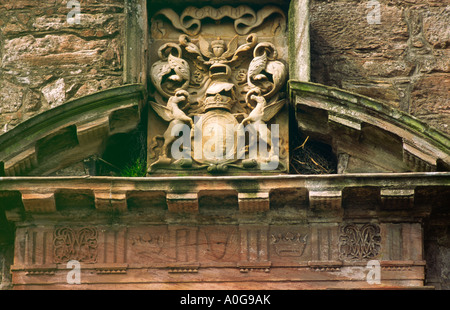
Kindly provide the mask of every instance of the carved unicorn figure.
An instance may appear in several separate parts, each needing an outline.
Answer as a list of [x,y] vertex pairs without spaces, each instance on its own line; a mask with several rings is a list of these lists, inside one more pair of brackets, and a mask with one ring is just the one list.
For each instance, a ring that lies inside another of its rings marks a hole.
[[255,88],[248,92],[246,96],[246,100],[247,104],[251,107],[250,102],[256,102],[256,105],[248,116],[240,123],[239,130],[242,131],[245,125],[250,123],[259,135],[259,139],[264,142],[268,145],[270,149],[269,156],[273,156],[273,150],[271,140],[271,132],[266,124],[266,122],[270,121],[283,107],[285,103],[285,100],[281,100],[277,101],[278,98],[276,97],[268,104],[266,100],[261,93],[261,89]]
[[169,147],[171,143],[178,138],[172,133],[173,128],[177,125],[186,123],[190,124],[192,129],[194,124],[192,119],[185,114],[181,108],[180,110],[179,104],[188,102],[189,93],[185,90],[180,89],[176,91],[174,96],[170,97],[166,106],[161,105],[155,102],[150,102],[151,106],[160,117],[166,121],[170,122],[168,127],[163,136],[164,138],[164,144],[162,148],[162,153],[159,158],[168,158]]

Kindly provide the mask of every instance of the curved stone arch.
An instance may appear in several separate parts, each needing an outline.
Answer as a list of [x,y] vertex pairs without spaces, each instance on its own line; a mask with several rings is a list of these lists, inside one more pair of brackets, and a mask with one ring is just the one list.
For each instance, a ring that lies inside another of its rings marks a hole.
[[299,129],[315,138],[331,145],[338,158],[338,173],[385,172],[417,172],[450,171],[450,138],[442,133],[416,118],[371,98],[356,94],[336,88],[314,83],[291,80],[289,84],[289,90],[291,102],[295,107],[295,114]]
[[118,133],[124,133],[133,130],[139,124],[141,109],[146,96],[144,86],[139,84],[132,84],[106,90],[72,100],[62,105],[35,116],[0,136],[0,175],[11,176],[34,175],[48,175],[58,170],[71,165],[91,156],[101,154],[104,143],[109,137]]

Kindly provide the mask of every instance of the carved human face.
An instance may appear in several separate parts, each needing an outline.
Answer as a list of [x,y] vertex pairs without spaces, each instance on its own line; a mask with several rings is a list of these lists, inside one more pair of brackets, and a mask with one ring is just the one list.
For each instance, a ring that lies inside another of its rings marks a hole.
[[220,57],[224,52],[225,51],[225,47],[223,45],[217,44],[218,45],[214,45],[212,49],[214,54],[216,57]]

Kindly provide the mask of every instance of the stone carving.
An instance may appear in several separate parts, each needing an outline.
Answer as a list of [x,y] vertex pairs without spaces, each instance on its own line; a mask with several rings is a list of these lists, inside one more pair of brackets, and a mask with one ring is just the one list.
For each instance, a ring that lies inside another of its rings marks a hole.
[[[160,94],[165,97],[169,97],[175,94],[175,91],[179,89],[186,89],[190,81],[190,68],[187,62],[181,58],[181,48],[179,45],[172,43],[168,43],[159,48],[158,54],[161,60],[152,65],[151,73],[152,71],[151,78],[153,83],[157,88]],[[174,56],[173,54],[174,49],[178,53]]]
[[[163,9],[154,15],[152,20],[157,26],[161,16],[168,18],[175,29],[182,31],[177,40],[163,39],[156,54],[157,58],[150,70],[151,80],[155,88],[150,105],[158,116],[169,124],[163,134],[150,136],[149,145],[149,174],[159,170],[181,170],[217,172],[224,172],[231,168],[251,171],[258,170],[270,170],[287,171],[285,148],[279,151],[279,145],[271,142],[280,142],[279,131],[269,130],[269,123],[287,105],[280,91],[287,80],[287,69],[274,43],[267,41],[259,42],[257,31],[250,34],[251,29],[256,29],[266,21],[285,27],[285,15],[279,8],[272,6],[265,7],[257,12],[246,6],[231,7],[225,6],[217,9],[209,7],[199,8],[187,8],[179,16],[171,9]],[[223,32],[223,36],[217,36],[221,31],[220,26],[208,25],[207,29],[212,31],[202,31],[202,20],[208,18],[218,21],[226,17],[234,19],[234,34],[227,30]],[[267,167],[267,163],[276,163],[273,169]],[[172,32],[169,37],[176,38]]]
[[252,101],[256,102],[256,106],[249,115],[241,122],[240,126],[239,131],[243,131],[243,128],[247,123],[251,124],[258,134],[259,138],[265,142],[265,144],[269,146],[270,151],[269,156],[266,160],[273,160],[275,155],[271,142],[271,132],[265,124],[276,115],[281,109],[284,105],[284,101],[278,101],[272,102],[268,104],[265,98],[261,94],[261,88],[255,88],[247,93],[247,102],[249,103]]
[[[278,56],[277,50],[273,44],[266,42],[259,44],[255,47],[253,55],[254,57],[250,63],[248,70],[248,85],[252,88],[258,88],[265,93],[263,97],[269,98],[280,89],[283,84],[282,83],[286,78],[287,72],[283,63],[277,60]],[[270,80],[270,76],[272,76],[272,81]]]
[[85,227],[76,229],[68,227],[55,228],[53,235],[54,257],[55,262],[62,263],[72,260],[76,260],[87,263],[95,263],[97,260],[97,251],[98,239],[97,241],[98,234],[97,229],[92,227]]
[[211,229],[205,228],[201,230],[205,236],[207,248],[207,253],[216,261],[225,260],[231,256],[233,256],[238,250],[238,242],[239,238],[237,229],[219,228],[215,227]]
[[376,224],[369,223],[363,225],[349,224],[341,227],[341,234],[339,238],[339,253],[341,259],[352,259],[356,260],[365,259],[370,259],[374,258],[380,253],[381,244],[380,227]]
[[170,123],[164,135],[164,144],[162,148],[162,153],[160,157],[160,160],[168,159],[168,146],[177,138],[172,133],[173,129],[176,125],[184,123],[188,123],[193,127],[193,121],[180,109],[179,104],[183,102],[186,102],[189,95],[185,90],[178,90],[175,95],[169,98],[167,106],[160,105],[154,102],[151,103],[153,108],[158,114],[162,118]]
[[167,238],[167,235],[160,234],[156,233],[154,234],[147,233],[143,234],[140,234],[131,238],[131,246],[146,246],[150,248],[152,253],[159,254],[161,253],[164,247],[165,242]]
[[175,255],[170,252],[175,250],[171,241],[171,237],[166,226],[161,225],[160,227],[145,228],[141,227],[137,227],[130,230],[127,235],[128,239],[126,243],[129,244],[130,251],[128,256],[130,260],[126,262],[143,262],[141,261],[162,263],[163,262],[175,262]]
[[271,243],[273,244],[276,254],[283,257],[298,257],[302,256],[306,247],[308,238],[308,234],[302,235],[299,233],[285,232],[287,233],[281,233],[274,235],[273,233],[271,236]]
[[277,15],[276,20],[277,24],[281,26],[283,31],[286,28],[285,15],[283,11],[279,8],[274,6],[266,6],[257,12],[248,6],[244,5],[241,5],[235,8],[230,6],[224,6],[219,8],[215,8],[208,6],[202,8],[190,7],[187,8],[179,15],[169,7],[161,10],[155,14],[154,19],[162,15],[168,19],[176,29],[180,30],[189,35],[195,36],[200,33],[202,24],[201,20],[208,18],[218,21],[226,17],[234,19],[234,27],[236,32],[240,35],[246,35],[255,28],[259,26],[271,15]]

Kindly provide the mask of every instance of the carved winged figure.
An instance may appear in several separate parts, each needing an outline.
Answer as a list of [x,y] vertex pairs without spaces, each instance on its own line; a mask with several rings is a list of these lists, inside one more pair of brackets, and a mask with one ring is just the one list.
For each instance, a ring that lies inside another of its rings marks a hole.
[[[188,62],[181,58],[181,49],[178,45],[171,43],[167,43],[160,48],[158,52],[161,60],[154,63],[151,69],[151,78],[153,83],[160,93],[167,98],[171,96],[178,88],[186,89],[188,87],[190,80],[190,70]],[[173,49],[177,51],[177,55],[172,54]],[[168,56],[164,56],[164,52],[169,52]],[[165,82],[163,86],[163,81]]]
[[193,39],[186,35],[180,35],[179,40],[180,46],[184,47],[187,53],[194,56],[194,63],[198,66],[208,66],[219,63],[222,64],[226,64],[235,66],[242,62],[246,55],[251,52],[251,51],[257,42],[257,35],[253,33],[248,35],[245,43],[239,46],[238,43],[239,35],[234,36],[228,44],[219,37],[212,41],[211,44],[201,36],[198,37],[197,42],[198,46],[193,43]]
[[192,129],[193,124],[193,120],[185,114],[179,106],[180,103],[187,103],[189,94],[187,91],[180,89],[176,91],[174,96],[170,97],[166,106],[161,105],[155,102],[150,102],[151,106],[160,117],[166,121],[170,122],[168,127],[163,135],[164,139],[164,144],[162,148],[162,152],[160,158],[168,158],[169,146],[177,137],[171,133],[173,129],[177,124],[189,123]]
[[249,87],[257,87],[261,89],[265,98],[270,98],[274,93],[278,92],[281,87],[284,83],[287,76],[287,71],[284,64],[277,60],[277,53],[274,45],[268,42],[264,42],[257,45],[254,50],[254,59],[250,62],[248,70],[247,80]]
[[223,63],[227,62],[227,59],[233,56],[238,46],[238,37],[236,34],[226,47],[224,41],[219,38],[212,41],[210,46],[208,42],[200,36],[199,39],[199,45],[201,53],[206,57],[210,59],[209,61],[205,62],[205,64]]
[[285,100],[281,100],[279,101],[273,100],[268,104],[265,98],[261,95],[261,91],[258,87],[249,91],[246,96],[246,100],[248,104],[252,101],[257,103],[251,112],[241,123],[244,127],[246,123],[263,124],[271,120],[281,109],[284,106]]

